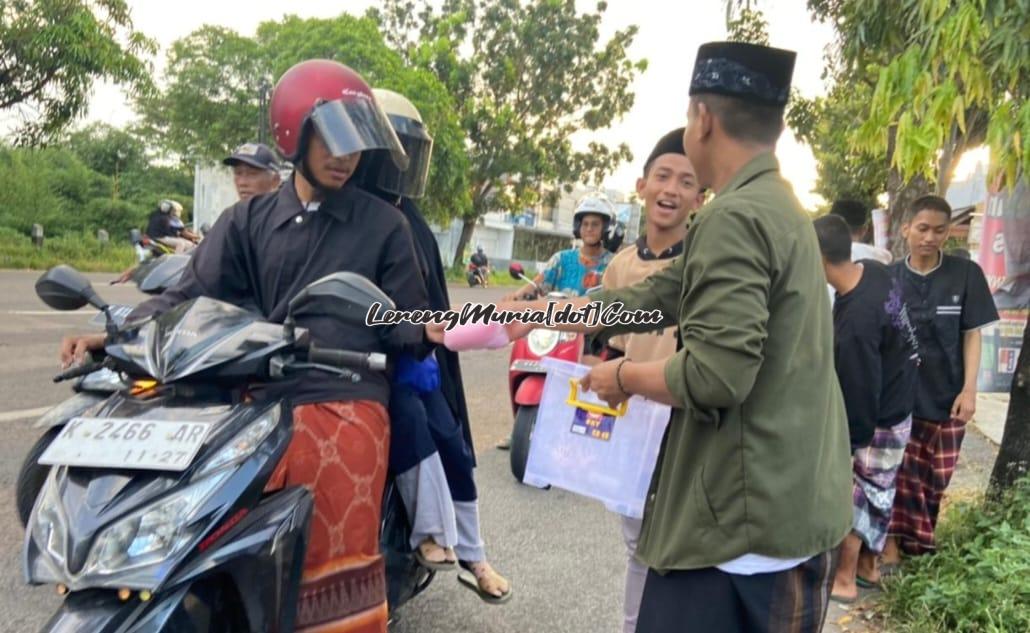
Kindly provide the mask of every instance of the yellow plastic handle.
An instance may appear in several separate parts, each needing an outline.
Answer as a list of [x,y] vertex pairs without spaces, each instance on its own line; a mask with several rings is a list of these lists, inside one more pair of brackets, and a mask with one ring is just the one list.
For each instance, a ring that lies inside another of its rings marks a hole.
[[609,415],[616,417],[621,417],[626,413],[628,406],[628,400],[622,402],[616,410],[607,406],[583,401],[579,399],[579,379],[570,378],[570,391],[566,403],[572,406],[583,409],[589,412],[598,414]]

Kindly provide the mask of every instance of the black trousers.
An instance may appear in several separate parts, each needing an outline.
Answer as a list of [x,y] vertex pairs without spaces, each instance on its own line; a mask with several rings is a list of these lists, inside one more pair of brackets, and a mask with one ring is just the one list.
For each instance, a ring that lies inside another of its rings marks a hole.
[[662,575],[650,569],[645,585],[636,633],[820,633],[826,614],[836,559],[836,549],[816,556],[794,568],[780,572],[747,576],[729,574],[714,567],[694,570],[672,571]]

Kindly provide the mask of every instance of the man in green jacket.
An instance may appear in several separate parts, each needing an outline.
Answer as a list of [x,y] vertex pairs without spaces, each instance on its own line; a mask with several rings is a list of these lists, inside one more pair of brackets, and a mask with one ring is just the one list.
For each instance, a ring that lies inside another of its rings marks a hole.
[[[670,359],[645,363],[619,359],[594,366],[583,384],[613,405],[636,394],[672,405],[673,413],[647,503],[637,557],[649,567],[637,631],[643,633],[698,631],[820,632],[825,614],[836,548],[851,528],[849,435],[843,401],[834,370],[832,320],[817,238],[810,220],[779,171],[773,150],[781,132],[795,56],[792,52],[741,43],[711,43],[700,47],[692,80],[684,146],[702,186],[718,193],[697,215],[681,256],[663,271],[634,286],[570,301],[577,307],[592,301],[623,304],[626,310],[660,310],[665,318],[656,327],[678,326],[681,349]],[[651,325],[605,328],[603,336],[656,329]],[[510,336],[525,335],[528,326],[512,325]],[[594,331],[601,329],[566,326],[560,329]]]

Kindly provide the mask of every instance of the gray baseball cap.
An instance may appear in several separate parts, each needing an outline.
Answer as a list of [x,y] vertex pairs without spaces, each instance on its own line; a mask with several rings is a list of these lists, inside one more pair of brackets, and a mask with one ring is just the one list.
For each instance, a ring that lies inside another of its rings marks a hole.
[[236,148],[232,154],[223,160],[223,164],[230,166],[242,163],[261,169],[267,169],[273,171],[278,171],[280,167],[275,154],[267,145],[260,143],[245,143]]

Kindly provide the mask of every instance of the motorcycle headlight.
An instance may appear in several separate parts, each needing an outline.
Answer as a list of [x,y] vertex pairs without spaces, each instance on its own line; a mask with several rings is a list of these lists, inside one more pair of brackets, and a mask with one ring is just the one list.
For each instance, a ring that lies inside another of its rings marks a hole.
[[97,538],[91,549],[86,566],[89,573],[108,574],[159,562],[173,555],[191,542],[200,526],[190,524],[194,514],[207,498],[231,472],[225,471],[206,477],[180,491],[157,501],[105,529]]
[[527,337],[527,341],[529,349],[534,355],[541,357],[545,356],[551,352],[557,345],[560,337],[559,332],[550,330],[538,329],[532,331]]
[[276,404],[261,415],[254,421],[249,424],[219,450],[215,455],[208,459],[195,476],[201,477],[227,466],[237,464],[249,457],[268,436],[279,421],[281,413],[281,406]]

